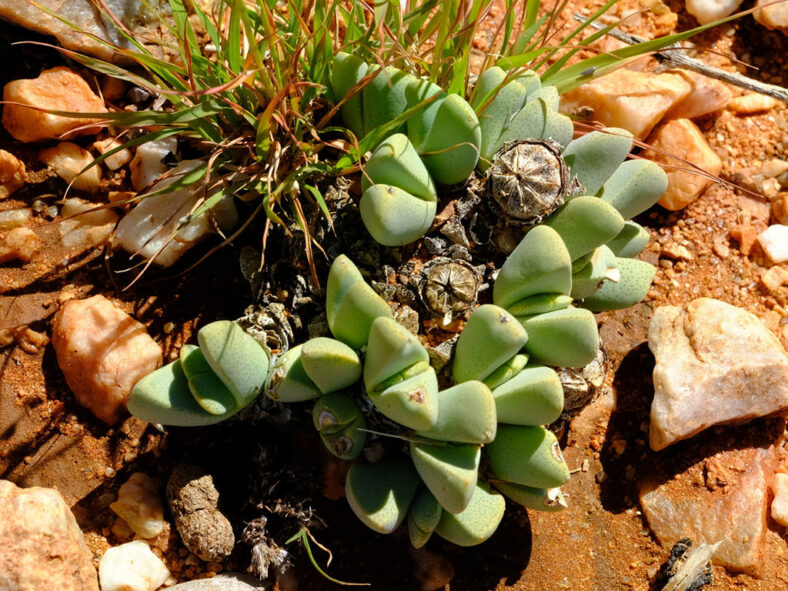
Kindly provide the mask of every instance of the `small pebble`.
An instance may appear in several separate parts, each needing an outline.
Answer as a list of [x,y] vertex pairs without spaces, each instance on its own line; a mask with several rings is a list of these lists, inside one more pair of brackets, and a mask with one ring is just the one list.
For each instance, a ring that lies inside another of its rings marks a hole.
[[151,538],[157,536],[164,528],[165,523],[163,518],[164,508],[161,498],[159,482],[144,473],[138,472],[131,475],[129,479],[119,488],[118,500],[110,505],[110,509],[122,518],[134,532],[142,538]]
[[755,93],[734,98],[729,102],[728,107],[736,113],[744,115],[751,114],[772,109],[778,104],[778,100],[769,96]]
[[25,181],[25,165],[12,154],[4,150],[0,150],[0,200],[5,198],[24,185]]
[[788,225],[774,224],[758,235],[758,240],[762,248],[769,258],[775,263],[780,263],[788,261]]
[[23,263],[28,263],[39,249],[41,241],[34,231],[25,227],[16,227],[0,238],[0,263],[17,260]]
[[77,190],[90,192],[94,192],[98,190],[101,178],[100,173],[100,167],[94,166],[82,172],[94,159],[90,153],[74,143],[68,142],[62,142],[52,147],[42,150],[39,156],[41,161],[53,169],[55,173]]
[[147,542],[136,540],[109,549],[105,552],[100,561],[98,570],[101,591],[156,591],[170,575],[169,571],[165,565],[151,550]]
[[774,520],[784,527],[788,527],[788,474],[782,473],[778,473],[774,475],[773,487],[774,499],[771,506],[771,515]]

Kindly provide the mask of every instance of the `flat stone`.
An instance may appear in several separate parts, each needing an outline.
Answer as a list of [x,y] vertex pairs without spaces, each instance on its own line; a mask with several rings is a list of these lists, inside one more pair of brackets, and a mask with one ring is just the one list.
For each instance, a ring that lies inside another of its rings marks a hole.
[[237,573],[224,573],[212,578],[195,580],[179,584],[172,587],[168,587],[168,591],[261,591],[266,588],[260,580],[248,575]]
[[231,553],[235,543],[235,537],[229,520],[218,510],[219,494],[214,485],[212,476],[197,466],[180,463],[173,471],[168,481],[166,490],[167,500],[178,531],[185,546],[192,552],[202,559],[210,562],[224,558]]
[[754,19],[766,28],[780,31],[784,34],[788,35],[788,4],[784,2],[776,3],[772,0],[757,0],[755,4],[755,8],[761,8],[760,10],[756,10],[753,14]]
[[4,150],[0,149],[0,199],[4,199],[20,188],[25,184],[25,167],[23,163],[12,154]]
[[[109,169],[114,171],[126,164],[132,159],[132,152],[127,148],[123,148],[104,159],[103,164]],[[109,138],[94,142],[93,147],[99,151],[102,155],[121,146],[121,142],[114,138]]]
[[649,329],[649,346],[656,360],[653,376],[655,394],[651,409],[650,444],[653,450],[660,450],[678,441],[689,438],[713,425],[744,421],[788,410],[788,357],[781,343],[756,316],[740,308],[709,298],[700,298],[689,303],[685,309],[673,306],[663,306],[654,312]]
[[114,229],[118,219],[118,215],[108,207],[101,207],[97,204],[78,198],[70,198],[65,200],[61,213],[63,220],[56,225],[62,244],[68,248],[76,247],[87,248],[100,245],[108,240]]
[[687,0],[685,6],[687,11],[695,17],[701,25],[707,24],[730,15],[741,5],[743,0]]
[[[107,111],[102,101],[83,78],[68,68],[62,66],[43,71],[36,79],[22,79],[14,80],[6,84],[3,91],[3,99],[15,104],[4,104],[2,122],[8,132],[16,139],[23,142],[32,142],[45,139],[58,139],[67,134],[71,137],[78,135],[95,134],[99,127],[89,127],[96,119],[57,116],[37,109],[45,109],[87,113],[102,113]],[[20,3],[10,0],[18,8]],[[30,108],[23,105],[29,105],[36,108]],[[31,6],[25,2],[23,6]]]
[[[105,59],[112,59],[115,55],[113,50],[94,38],[94,36],[125,48],[131,47],[129,41],[119,33],[110,19],[101,15],[95,4],[88,0],[38,0],[38,4],[76,25],[77,30],[38,8],[34,4],[17,0],[0,0],[0,18],[15,24],[40,33],[54,36],[66,48],[96,56]],[[137,39],[159,39],[164,31],[157,18],[155,12],[149,11],[141,0],[105,0],[106,7],[125,25],[135,31]],[[169,3],[165,0],[150,0],[146,3],[157,11],[169,16]],[[150,43],[148,49],[156,51],[159,47]]]
[[676,158],[670,158],[666,153],[683,159],[712,175],[717,175],[721,171],[722,161],[712,149],[699,129],[690,119],[674,119],[658,127],[650,136],[648,142],[655,150],[646,152],[646,157],[660,164],[667,164],[668,188],[658,202],[662,206],[670,210],[682,209],[699,197],[712,181],[712,179],[689,170],[678,170],[672,167],[688,168],[687,164]]
[[62,591],[99,591],[98,582],[90,551],[86,545],[80,528],[61,495],[56,490],[36,487],[23,489],[6,480],[0,480],[0,539],[2,543],[2,559],[0,563],[0,588],[4,591],[29,591],[51,589]]
[[689,485],[680,475],[664,483],[646,482],[641,484],[640,497],[641,505],[650,527],[664,548],[668,549],[680,539],[688,537],[695,543],[704,542],[708,544],[721,543],[713,555],[712,561],[733,570],[751,570],[758,564],[767,527],[766,519],[769,485],[774,470],[775,460],[773,448],[747,448],[721,452],[707,459],[702,470],[706,480]]
[[116,307],[104,296],[98,295],[87,299],[68,301],[53,318],[52,341],[60,367],[70,388],[78,402],[90,410],[100,419],[109,424],[117,422],[130,392],[137,381],[157,368],[162,362],[161,348],[148,334],[144,326]]
[[102,591],[153,591],[159,588],[171,574],[161,559],[152,552],[149,545],[140,539],[107,549],[99,564],[99,577]]
[[564,113],[570,113],[581,107],[590,107],[594,112],[593,118],[607,126],[626,129],[639,139],[645,139],[651,131],[673,105],[684,99],[690,94],[692,87],[681,75],[672,73],[655,74],[623,69],[619,69],[613,73],[603,76],[565,94],[561,97],[560,110]]

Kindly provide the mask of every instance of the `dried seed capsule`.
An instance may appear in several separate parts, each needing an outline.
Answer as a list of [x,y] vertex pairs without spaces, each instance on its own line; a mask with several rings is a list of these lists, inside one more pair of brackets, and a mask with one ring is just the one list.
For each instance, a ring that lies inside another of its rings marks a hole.
[[427,263],[422,270],[423,281],[420,286],[420,293],[423,303],[434,316],[443,318],[445,325],[466,313],[476,301],[480,283],[480,279],[475,269],[467,262],[460,260],[454,260],[443,257],[438,257]]
[[535,225],[563,204],[565,195],[569,187],[569,170],[560,154],[560,146],[549,140],[523,140],[506,144],[495,156],[487,178],[489,194],[510,222],[523,225]]

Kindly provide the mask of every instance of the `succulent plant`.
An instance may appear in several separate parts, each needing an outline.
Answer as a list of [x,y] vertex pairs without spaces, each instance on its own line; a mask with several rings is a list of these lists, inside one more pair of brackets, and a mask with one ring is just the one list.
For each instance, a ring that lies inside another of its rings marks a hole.
[[191,345],[184,346],[178,359],[142,378],[133,388],[128,400],[128,409],[136,417],[153,423],[181,426],[202,426],[220,422],[234,415],[252,402],[262,391],[269,369],[269,358],[266,350],[232,321],[217,321],[204,326],[198,333],[199,347]]
[[[335,103],[347,98],[339,110],[344,122],[360,139],[395,119],[409,109],[430,98],[432,102],[408,120],[407,127],[401,126],[379,144],[364,167],[360,208],[363,222],[374,239],[385,246],[398,246],[419,240],[430,227],[437,211],[437,197],[433,181],[445,185],[461,183],[467,179],[477,164],[481,139],[479,123],[473,108],[459,95],[446,93],[442,88],[392,67],[381,70],[376,66],[370,66],[357,57],[340,52],[336,57],[330,74],[330,87]],[[350,90],[367,76],[373,76],[359,92],[349,96]]]

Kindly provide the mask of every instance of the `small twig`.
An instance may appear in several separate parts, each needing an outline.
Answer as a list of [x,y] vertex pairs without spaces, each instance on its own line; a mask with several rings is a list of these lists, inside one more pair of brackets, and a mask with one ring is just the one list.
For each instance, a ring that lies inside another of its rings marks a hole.
[[[733,72],[729,72],[709,65],[699,60],[689,57],[683,48],[675,44],[663,50],[655,53],[654,57],[666,66],[682,68],[693,71],[708,77],[726,82],[742,88],[772,97],[788,103],[788,89],[775,85],[764,83]],[[626,33],[614,28],[606,33],[617,39],[631,45],[646,41],[646,39]],[[575,13],[574,18],[578,21],[584,23],[589,19]],[[599,30],[605,28],[601,23],[593,22],[591,26]]]

